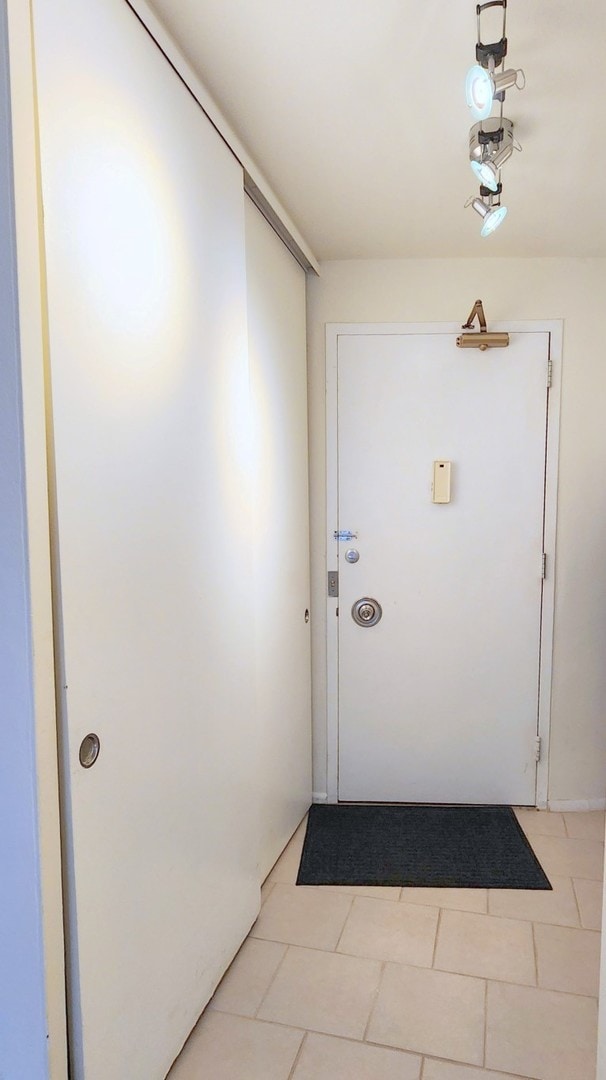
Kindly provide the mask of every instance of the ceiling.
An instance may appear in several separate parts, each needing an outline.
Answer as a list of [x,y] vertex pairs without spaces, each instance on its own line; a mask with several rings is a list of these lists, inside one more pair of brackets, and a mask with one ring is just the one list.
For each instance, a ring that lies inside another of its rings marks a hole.
[[[478,188],[468,164],[468,132],[471,121],[464,99],[464,76],[474,57],[476,26],[473,0],[220,0],[152,0],[152,4],[319,259],[498,255],[503,256],[606,256],[606,140],[603,136],[605,97],[601,83],[606,32],[605,0],[510,0],[508,7],[508,65],[526,70],[526,90],[509,90],[504,108],[524,149],[505,165],[503,199],[510,211],[501,229],[486,239],[479,238],[480,217],[462,205]],[[483,38],[495,41],[500,34],[485,33]],[[591,166],[581,171],[581,158]]]

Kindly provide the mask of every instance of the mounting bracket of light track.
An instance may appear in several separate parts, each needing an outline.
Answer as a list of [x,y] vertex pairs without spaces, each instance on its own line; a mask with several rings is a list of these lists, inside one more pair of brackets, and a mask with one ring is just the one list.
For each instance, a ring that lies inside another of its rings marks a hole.
[[[476,5],[477,27],[476,60],[481,66],[488,68],[491,57],[495,67],[501,64],[507,54],[506,17],[507,0],[490,0],[485,3]],[[503,11],[503,28],[501,40],[491,44],[482,44],[481,39],[481,29],[480,20],[482,12],[492,7],[501,7]]]

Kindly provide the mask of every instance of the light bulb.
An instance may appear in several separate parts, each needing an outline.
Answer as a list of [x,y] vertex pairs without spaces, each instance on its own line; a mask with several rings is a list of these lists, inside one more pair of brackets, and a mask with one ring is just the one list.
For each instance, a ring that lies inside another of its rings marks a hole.
[[476,64],[469,69],[466,79],[466,96],[467,104],[476,120],[481,121],[485,119],[490,115],[495,95],[505,91],[515,85],[517,81],[518,71],[512,68],[497,74],[492,74],[480,65]]
[[467,74],[465,88],[467,104],[476,120],[482,120],[487,118],[491,112],[494,93],[493,83],[487,70],[475,63],[469,70]]
[[491,161],[483,161],[471,160],[470,165],[476,177],[483,186],[494,192],[498,192],[498,182],[497,171],[494,165]]
[[491,234],[497,229],[504,219],[507,213],[507,208],[502,205],[492,207],[487,204],[480,198],[475,198],[471,203],[472,207],[483,219],[481,231],[481,236],[485,237]]
[[490,210],[484,219],[481,231],[481,236],[484,237],[491,235],[501,224],[507,214],[507,206],[501,205]]

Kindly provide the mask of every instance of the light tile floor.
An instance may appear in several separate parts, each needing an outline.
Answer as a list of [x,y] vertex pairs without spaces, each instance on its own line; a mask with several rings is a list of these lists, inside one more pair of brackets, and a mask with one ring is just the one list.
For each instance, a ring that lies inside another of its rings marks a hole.
[[595,1080],[595,1066],[604,827],[603,812],[565,814],[520,810],[517,814],[552,883],[553,892],[487,890],[309,887],[294,886],[305,827],[301,826],[264,884],[260,916],[168,1076],[170,1080],[528,1080]]

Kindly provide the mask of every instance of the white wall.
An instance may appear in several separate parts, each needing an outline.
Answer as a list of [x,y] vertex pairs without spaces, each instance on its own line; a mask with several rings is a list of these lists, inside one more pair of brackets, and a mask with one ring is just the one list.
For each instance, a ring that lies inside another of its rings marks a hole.
[[606,259],[497,259],[337,261],[322,264],[320,277],[309,281],[308,294],[312,557],[312,599],[315,616],[312,635],[314,738],[314,790],[319,796],[326,791],[325,535],[325,384],[324,335],[326,322],[464,322],[476,298],[483,298],[488,321],[565,319],[561,426],[550,781],[550,802],[603,800],[606,794],[606,487],[598,480],[606,464],[604,405],[606,398],[606,369],[601,318],[606,288]]
[[311,796],[311,715],[310,624],[305,624],[305,610],[310,607],[305,273],[249,198],[245,206],[249,362],[251,391],[254,479],[255,553],[254,598],[256,701],[256,719],[259,742],[260,847],[258,868],[263,881],[310,805]]
[[[601,943],[600,986],[599,1000],[598,1031],[597,1066],[596,1080],[606,1080],[606,935],[602,934]],[[602,904],[602,926],[606,926],[606,873],[605,875]]]
[[[2,739],[0,757],[0,1012],[0,1076],[5,1080],[43,1080],[49,1073],[47,1005],[45,989],[45,951],[38,818],[39,807],[36,780],[35,683],[30,588],[25,469],[25,437],[23,429],[13,184],[11,152],[0,153],[0,308],[2,315],[0,322],[0,494],[0,702]],[[6,11],[0,11],[0,138],[3,148],[10,148],[10,124]]]

